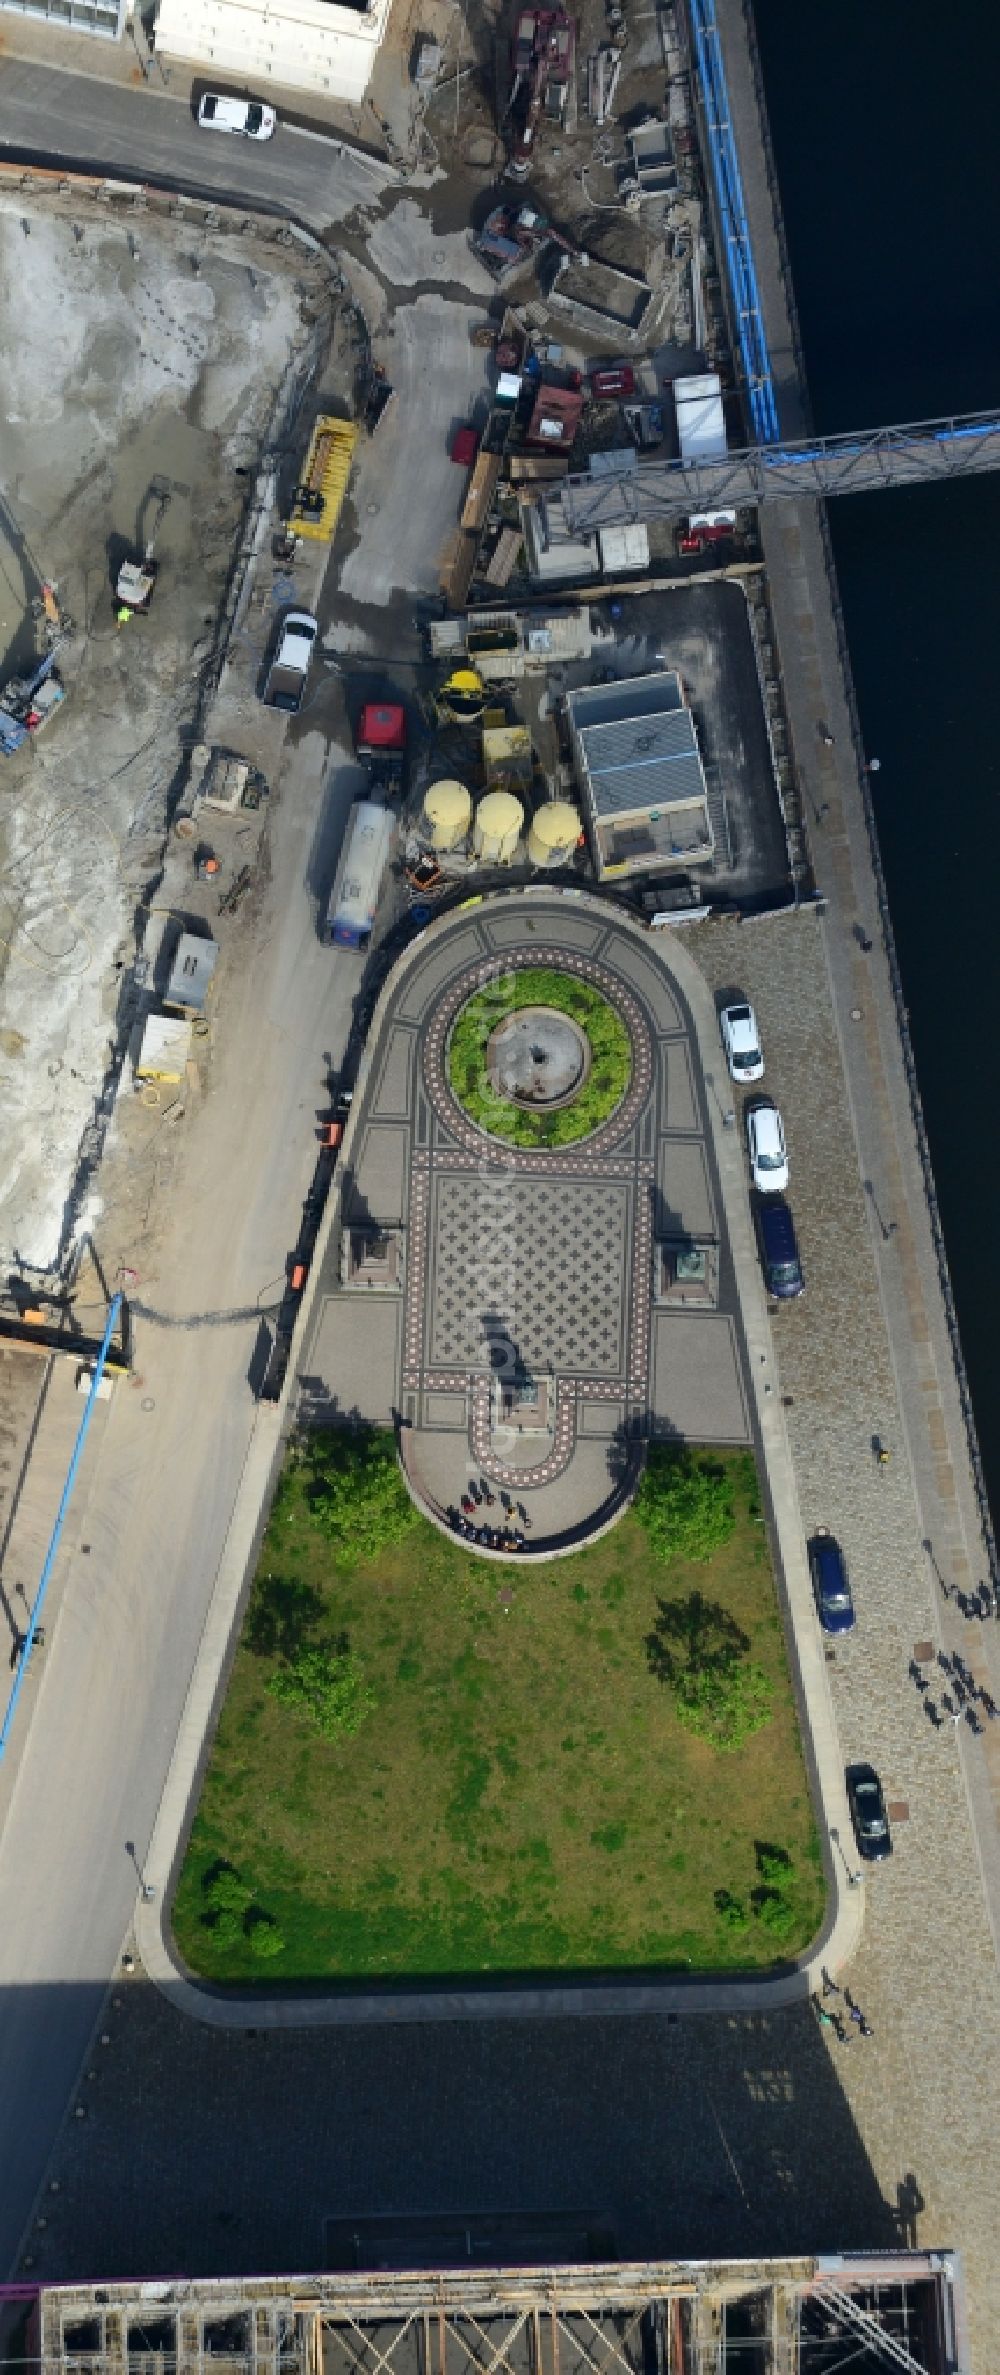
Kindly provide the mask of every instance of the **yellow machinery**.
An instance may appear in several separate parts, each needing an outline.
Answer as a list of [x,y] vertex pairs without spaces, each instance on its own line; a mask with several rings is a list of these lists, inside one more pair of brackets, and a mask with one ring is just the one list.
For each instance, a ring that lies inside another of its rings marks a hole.
[[433,698],[433,706],[439,723],[474,724],[481,718],[486,704],[486,694],[482,679],[475,669],[460,665],[454,669]]
[[289,534],[327,542],[332,539],[346,492],[358,433],[357,424],[331,416],[320,416],[315,424],[301,481],[296,491],[288,522]]

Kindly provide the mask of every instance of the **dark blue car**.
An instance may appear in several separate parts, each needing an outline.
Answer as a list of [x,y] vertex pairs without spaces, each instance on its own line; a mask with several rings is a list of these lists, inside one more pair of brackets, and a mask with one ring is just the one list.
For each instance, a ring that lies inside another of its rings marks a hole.
[[820,1529],[807,1544],[815,1600],[821,1628],[829,1634],[843,1633],[855,1627],[856,1619],[844,1555],[836,1539],[826,1529]]
[[757,1212],[757,1222],[765,1281],[769,1294],[784,1300],[803,1293],[804,1281],[792,1213],[781,1197],[761,1198]]

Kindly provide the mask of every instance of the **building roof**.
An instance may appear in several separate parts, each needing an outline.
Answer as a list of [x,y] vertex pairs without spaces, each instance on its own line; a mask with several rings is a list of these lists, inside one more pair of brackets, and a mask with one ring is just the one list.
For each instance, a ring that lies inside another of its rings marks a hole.
[[707,801],[707,789],[693,718],[683,699],[680,681],[674,671],[569,693],[567,703],[584,765],[585,779],[596,818],[613,817],[663,807]]

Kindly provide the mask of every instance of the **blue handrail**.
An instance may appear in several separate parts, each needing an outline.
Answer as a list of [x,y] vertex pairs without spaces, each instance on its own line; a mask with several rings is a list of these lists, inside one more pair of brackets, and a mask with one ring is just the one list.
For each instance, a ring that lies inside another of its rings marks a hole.
[[6,1750],[60,1542],[108,1353],[122,1303],[120,1292],[112,1300],[102,1341],[95,1363],[86,1404],[82,1416],[34,1601],[29,1614],[27,1630],[23,1638],[7,1708],[0,1730],[0,1760]]
[[758,444],[771,444],[780,438],[780,431],[770,357],[754,263],[740,168],[730,120],[728,90],[712,0],[689,0],[701,89],[707,139],[722,234],[725,242],[734,313],[753,432]]

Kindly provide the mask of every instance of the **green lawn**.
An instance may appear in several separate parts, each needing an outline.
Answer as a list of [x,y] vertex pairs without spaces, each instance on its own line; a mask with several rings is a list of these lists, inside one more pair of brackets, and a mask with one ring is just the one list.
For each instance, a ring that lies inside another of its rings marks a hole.
[[[482,1563],[417,1519],[403,1540],[370,1563],[341,1563],[309,1508],[307,1471],[293,1461],[274,1509],[174,1908],[175,1938],[192,1969],[216,1980],[292,1981],[552,1970],[761,1968],[800,1949],[817,1933],[824,1903],[820,1861],[751,1459],[722,1454],[737,1511],[736,1531],[709,1560],[687,1565],[658,1560],[635,1513],[594,1548],[552,1564]],[[722,1751],[682,1727],[648,1645],[661,1600],[683,1607],[698,1592],[735,1618],[771,1688],[771,1719],[738,1750]],[[267,1687],[304,1618],[336,1642],[364,1683],[355,1732],[329,1741]],[[249,1902],[220,1916],[219,1865],[239,1906],[241,1881]],[[281,1950],[259,1959],[267,1923]]]
[[[491,1134],[525,1147],[572,1143],[592,1133],[620,1104],[631,1078],[631,1047],[624,1021],[600,992],[571,972],[551,967],[511,969],[470,998],[455,1018],[448,1045],[448,1075],[454,1095],[474,1122]],[[571,1104],[547,1113],[512,1104],[495,1092],[485,1067],[486,1047],[494,1030],[511,1012],[533,1006],[550,1007],[571,1017],[585,1033],[591,1049],[591,1073]]]

